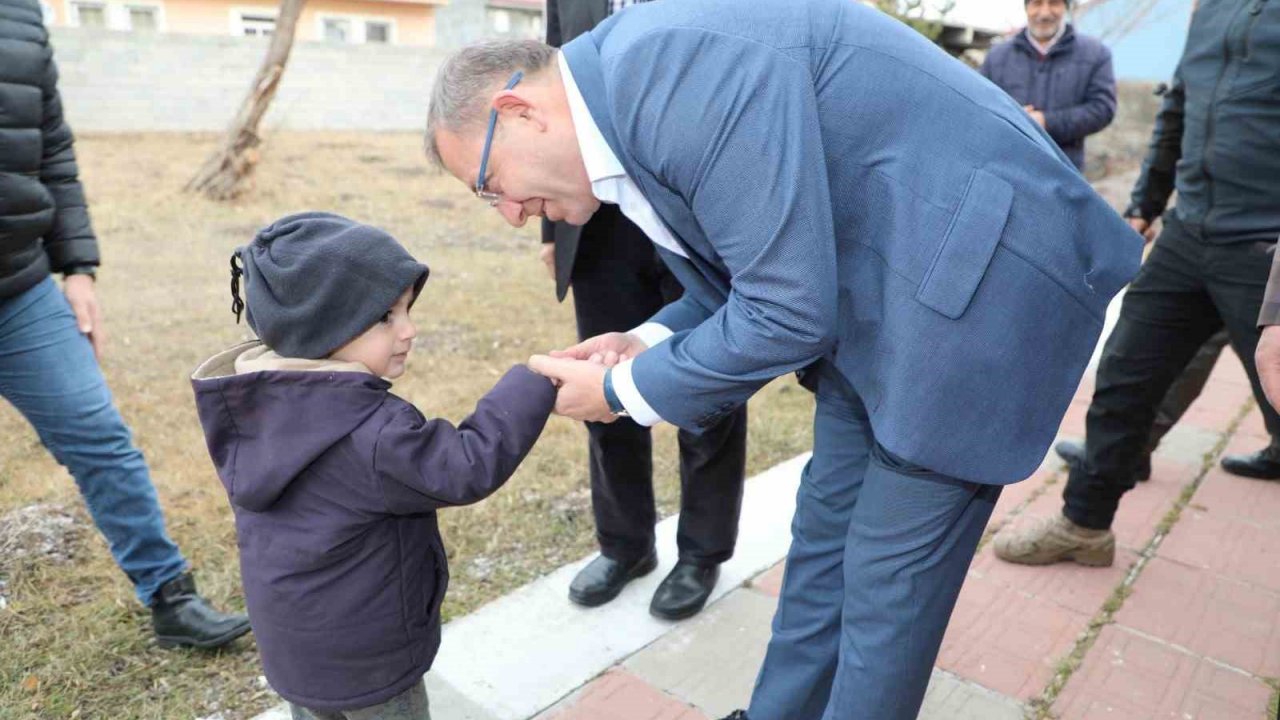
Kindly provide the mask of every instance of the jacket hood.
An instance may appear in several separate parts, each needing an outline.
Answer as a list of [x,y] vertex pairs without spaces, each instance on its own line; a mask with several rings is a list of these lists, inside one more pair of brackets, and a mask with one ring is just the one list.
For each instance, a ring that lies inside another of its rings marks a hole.
[[282,357],[268,350],[260,341],[253,341],[222,351],[202,363],[191,376],[197,408],[211,458],[233,505],[259,513],[271,507],[300,473],[333,446],[346,438],[378,409],[387,398],[390,383],[371,374],[363,365],[325,360],[310,360]]

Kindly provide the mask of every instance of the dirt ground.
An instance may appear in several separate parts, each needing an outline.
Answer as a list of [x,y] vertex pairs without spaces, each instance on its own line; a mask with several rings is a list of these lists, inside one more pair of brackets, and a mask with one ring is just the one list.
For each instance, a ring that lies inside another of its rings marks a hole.
[[[200,588],[222,608],[243,608],[231,511],[206,454],[187,376],[203,358],[249,336],[230,314],[227,261],[233,247],[248,242],[257,228],[288,212],[317,209],[339,212],[386,228],[432,268],[432,277],[413,313],[421,334],[407,374],[394,389],[430,415],[459,420],[507,367],[541,351],[570,344],[575,338],[570,304],[555,304],[551,283],[536,260],[537,229],[511,230],[453,180],[428,171],[417,134],[288,133],[267,139],[255,192],[233,204],[216,204],[181,193],[181,186],[213,146],[214,137],[165,134],[81,137],[77,149],[104,257],[99,283],[110,335],[103,366],[117,401],[150,463],[171,533],[195,567]],[[251,638],[218,653],[158,650],[149,636],[148,617],[89,522],[70,476],[51,460],[23,419],[6,404],[0,403],[0,517],[41,503],[66,507],[49,522],[69,539],[66,557],[29,554],[0,568],[0,718],[247,718],[270,703]],[[583,430],[577,423],[553,418],[538,446],[506,488],[480,505],[440,513],[454,578],[444,613],[456,617],[594,548]],[[788,378],[772,384],[752,401],[749,472],[753,473],[810,448],[812,398]],[[663,513],[673,512],[678,495],[673,431],[657,431],[657,492]]]

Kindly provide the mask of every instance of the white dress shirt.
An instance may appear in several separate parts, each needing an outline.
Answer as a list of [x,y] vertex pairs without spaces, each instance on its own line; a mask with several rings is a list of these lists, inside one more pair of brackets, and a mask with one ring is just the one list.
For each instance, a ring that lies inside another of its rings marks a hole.
[[[603,203],[617,204],[624,215],[641,229],[652,242],[682,257],[689,257],[632,179],[608,144],[591,115],[564,57],[560,52],[558,62],[582,157],[591,185],[593,195]],[[634,421],[647,427],[663,420],[647,403],[636,388],[631,372],[632,360],[615,365],[612,375],[614,390]],[[658,323],[645,323],[629,332],[639,337],[650,347],[666,340],[674,333],[668,328]]]

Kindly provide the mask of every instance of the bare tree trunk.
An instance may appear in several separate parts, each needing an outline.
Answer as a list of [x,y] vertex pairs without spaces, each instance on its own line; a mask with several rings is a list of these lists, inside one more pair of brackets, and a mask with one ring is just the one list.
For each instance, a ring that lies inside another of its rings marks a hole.
[[276,23],[267,53],[248,94],[232,122],[218,149],[211,155],[184,188],[188,191],[202,193],[211,199],[222,201],[236,197],[247,189],[254,167],[258,160],[257,148],[261,141],[257,131],[260,121],[268,109],[282,77],[293,44],[296,26],[306,0],[281,0]]

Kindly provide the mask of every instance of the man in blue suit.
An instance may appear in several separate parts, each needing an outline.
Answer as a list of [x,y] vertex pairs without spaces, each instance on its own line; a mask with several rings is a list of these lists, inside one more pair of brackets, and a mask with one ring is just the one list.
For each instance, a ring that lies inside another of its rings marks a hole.
[[426,143],[433,158],[517,227],[533,216],[584,224],[602,203],[616,204],[658,247],[687,292],[633,332],[602,335],[530,363],[560,383],[557,411],[579,420],[605,421],[624,413],[645,425],[663,420],[695,431],[717,422],[773,378],[802,368],[817,393],[814,454],[801,482],[783,590],[771,641],[747,714],[753,720],[903,720],[916,717],[961,581],[1002,486],[1026,478],[1041,462],[1097,342],[1108,301],[1138,269],[1141,240],[1088,186],[1054,143],[1006,94],[893,19],[848,0],[684,0],[640,5],[618,14],[557,52],[537,42],[517,41],[464,48],[442,66],[432,93]]

